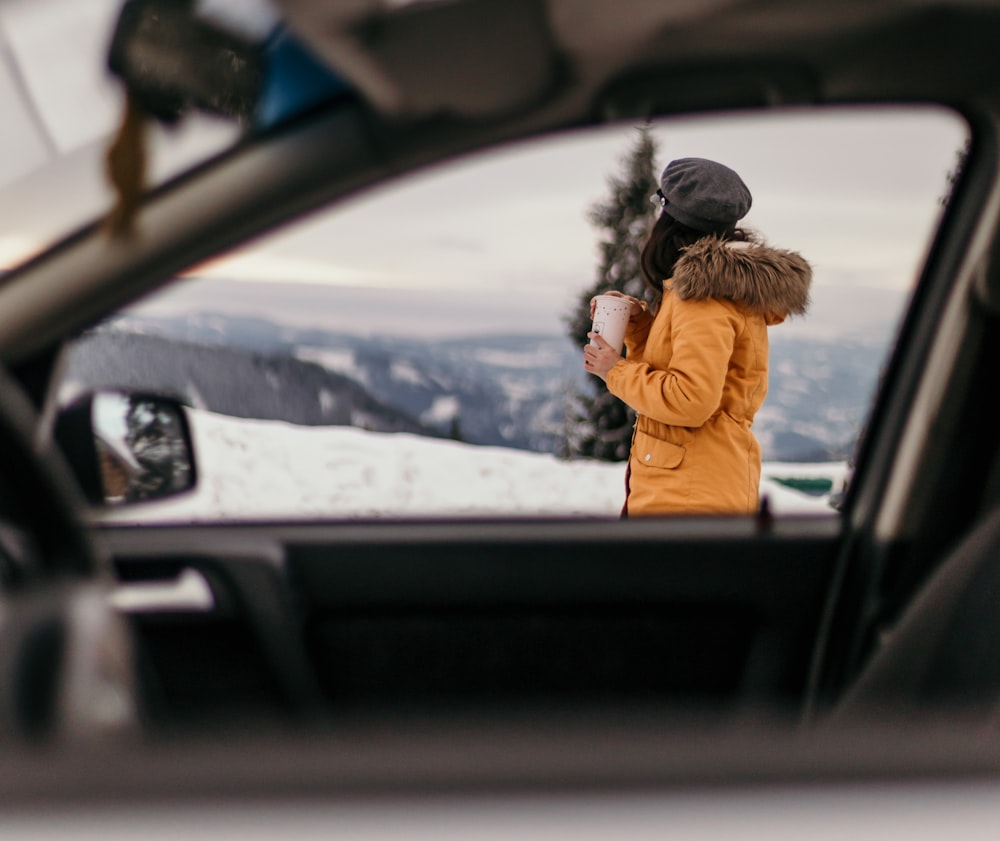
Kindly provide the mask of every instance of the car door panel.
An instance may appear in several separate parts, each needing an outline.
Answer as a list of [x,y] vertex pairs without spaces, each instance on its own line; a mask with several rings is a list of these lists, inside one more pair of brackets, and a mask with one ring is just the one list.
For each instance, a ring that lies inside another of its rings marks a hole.
[[263,708],[301,715],[357,715],[382,710],[434,712],[516,706],[657,705],[700,714],[766,709],[786,713],[799,708],[840,535],[837,518],[780,521],[762,532],[754,520],[717,521],[374,523],[209,526],[101,529],[122,581],[172,581],[186,570],[198,570],[210,582],[215,602],[209,610],[148,610],[132,614],[152,672],[175,696],[161,700],[164,720],[234,715],[233,698],[242,697],[244,714]]

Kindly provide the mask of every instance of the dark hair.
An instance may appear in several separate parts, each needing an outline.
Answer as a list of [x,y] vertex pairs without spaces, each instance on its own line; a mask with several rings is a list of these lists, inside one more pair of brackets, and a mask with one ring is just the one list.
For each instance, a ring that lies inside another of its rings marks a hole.
[[648,287],[653,290],[657,298],[662,294],[663,282],[672,276],[675,265],[684,249],[703,237],[716,236],[723,240],[748,240],[748,234],[741,228],[731,228],[709,233],[692,228],[680,222],[665,212],[661,213],[649,234],[640,256],[640,266],[643,277]]

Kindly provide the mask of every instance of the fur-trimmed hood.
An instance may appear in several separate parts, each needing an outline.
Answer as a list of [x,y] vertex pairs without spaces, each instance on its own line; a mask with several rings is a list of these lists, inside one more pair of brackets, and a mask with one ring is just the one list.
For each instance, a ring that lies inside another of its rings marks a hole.
[[722,298],[744,303],[747,307],[762,314],[772,324],[788,316],[804,314],[808,307],[812,270],[808,262],[798,253],[773,248],[758,240],[740,241],[724,241],[715,236],[706,236],[687,247],[676,264],[669,286],[680,299]]

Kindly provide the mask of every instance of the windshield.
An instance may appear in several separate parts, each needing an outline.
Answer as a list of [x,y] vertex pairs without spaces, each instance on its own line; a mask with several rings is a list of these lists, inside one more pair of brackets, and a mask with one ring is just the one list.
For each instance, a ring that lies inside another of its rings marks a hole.
[[[120,0],[0,0],[0,109],[5,127],[0,135],[0,271],[11,269],[74,229],[106,214],[113,202],[113,194],[104,172],[107,147],[123,117],[125,97],[120,81],[107,71],[107,52],[121,6]],[[147,186],[158,184],[229,147],[241,135],[238,123],[201,113],[191,113],[171,127],[152,121],[147,127],[148,157]]]

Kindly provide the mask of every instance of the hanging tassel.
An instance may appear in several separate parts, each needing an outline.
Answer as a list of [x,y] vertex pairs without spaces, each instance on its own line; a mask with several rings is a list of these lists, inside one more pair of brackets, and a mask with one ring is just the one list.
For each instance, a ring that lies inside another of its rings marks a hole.
[[115,203],[107,221],[108,230],[113,237],[130,237],[134,232],[136,212],[145,186],[147,160],[146,137],[146,114],[133,94],[127,93],[124,114],[117,133],[106,153],[106,172],[115,193]]

